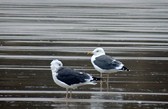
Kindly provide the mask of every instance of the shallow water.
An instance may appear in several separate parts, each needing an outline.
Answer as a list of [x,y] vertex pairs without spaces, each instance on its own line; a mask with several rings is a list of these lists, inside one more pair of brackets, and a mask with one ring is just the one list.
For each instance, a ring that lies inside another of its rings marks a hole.
[[[0,0],[0,74],[0,109],[19,109],[28,108],[53,109],[57,108],[62,109],[96,109],[164,109],[168,108],[168,34],[168,1],[164,0],[126,0],[109,1],[107,0],[87,0],[83,1],[73,0],[66,1],[58,0],[45,0],[41,1],[27,0]],[[73,98],[69,100],[64,99],[65,95],[65,89],[59,87],[53,82],[49,66],[51,61],[56,58],[62,60],[65,66],[88,72],[95,76],[99,76],[98,72],[94,70],[90,62],[90,56],[86,55],[86,51],[91,51],[97,47],[103,47],[108,54],[122,61],[131,71],[129,72],[120,72],[110,75],[110,90],[106,91],[106,84],[103,84],[103,91],[100,93],[99,83],[95,86],[90,86],[80,87],[76,90],[73,91]]]

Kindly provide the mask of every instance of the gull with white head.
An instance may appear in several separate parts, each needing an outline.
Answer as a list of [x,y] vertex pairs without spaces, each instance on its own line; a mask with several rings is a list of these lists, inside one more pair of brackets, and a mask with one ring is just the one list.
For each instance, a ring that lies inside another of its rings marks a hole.
[[[109,75],[110,73],[114,73],[120,71],[128,71],[130,70],[126,67],[125,67],[123,63],[113,58],[105,53],[104,49],[99,47],[99,48],[94,49],[92,52],[88,52],[88,54],[92,54],[91,61],[92,64],[97,71],[100,72],[100,78],[102,78],[102,73],[106,73],[107,75],[107,88],[109,87],[108,84],[109,79]],[[102,87],[102,83],[101,81],[101,85]]]
[[[63,67],[63,66],[62,62],[56,59],[51,62],[51,66],[50,67],[52,72],[52,76],[55,83],[61,87],[66,88],[66,98],[68,98],[68,89],[75,89],[80,86],[87,85],[93,85],[97,84],[94,82],[100,80],[100,78],[93,77],[93,76],[87,73],[78,71],[75,70],[67,67]],[[71,98],[72,91],[70,91],[70,96]]]

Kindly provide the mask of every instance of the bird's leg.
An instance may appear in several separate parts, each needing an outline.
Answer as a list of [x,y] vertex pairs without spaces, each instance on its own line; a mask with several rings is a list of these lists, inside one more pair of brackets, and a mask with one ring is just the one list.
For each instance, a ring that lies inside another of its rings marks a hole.
[[100,84],[100,91],[102,91],[102,87],[103,83],[102,78],[102,73],[100,73],[100,79],[101,77]]
[[68,99],[68,88],[66,88],[66,99]]
[[70,89],[70,97],[68,98],[72,98],[72,89]]
[[109,74],[107,74],[107,82],[106,80],[107,87],[107,91],[109,91]]

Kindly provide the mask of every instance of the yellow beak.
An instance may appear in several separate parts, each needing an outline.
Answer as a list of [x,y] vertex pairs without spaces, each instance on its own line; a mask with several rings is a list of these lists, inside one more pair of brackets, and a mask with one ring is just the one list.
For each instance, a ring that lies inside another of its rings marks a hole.
[[87,52],[87,55],[93,55],[93,53],[91,52]]

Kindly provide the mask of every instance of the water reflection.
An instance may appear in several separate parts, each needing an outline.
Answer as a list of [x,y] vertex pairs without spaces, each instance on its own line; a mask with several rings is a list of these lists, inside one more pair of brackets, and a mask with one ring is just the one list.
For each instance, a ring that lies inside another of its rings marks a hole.
[[[118,103],[113,103],[99,102],[91,102],[90,106],[92,106],[89,108],[94,109],[108,109],[113,108],[118,109],[122,109],[123,105],[124,104]],[[93,94],[91,95],[91,99],[95,100],[96,99],[100,100],[101,98],[102,100],[104,99],[107,100],[105,99],[112,100],[123,100],[123,96],[120,94],[116,94],[112,95],[108,94],[107,96],[107,94],[103,94],[99,93],[100,94]]]

